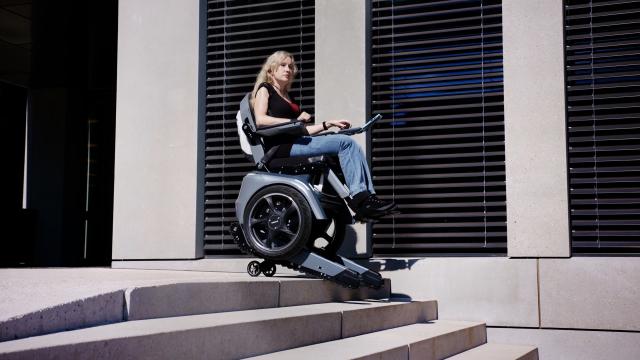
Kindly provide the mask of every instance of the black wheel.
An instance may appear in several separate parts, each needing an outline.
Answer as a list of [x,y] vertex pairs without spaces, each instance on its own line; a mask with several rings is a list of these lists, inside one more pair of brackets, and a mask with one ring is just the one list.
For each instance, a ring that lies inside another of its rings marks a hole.
[[290,187],[282,185],[273,185],[265,188],[256,193],[248,202],[244,216],[247,230],[247,243],[262,257],[269,259],[284,259],[296,255],[307,243],[311,230],[312,213],[306,198],[296,190]]
[[272,277],[276,272],[276,266],[275,264],[271,262],[266,261],[261,264],[261,269],[264,276],[268,277]]
[[339,218],[335,217],[330,219],[331,220],[321,232],[319,233],[317,238],[322,238],[329,243],[322,249],[328,254],[335,255],[344,241],[346,226],[347,224]]
[[260,262],[259,264],[259,262],[254,260],[255,261],[251,261],[247,266],[247,272],[250,276],[255,277],[259,276],[261,272]]
[[[314,220],[314,231],[312,235],[314,248],[324,253],[329,256],[334,256],[341,246],[344,240],[346,232],[346,227],[350,222],[346,221],[351,219],[348,209],[343,205],[344,209],[326,208],[324,210],[329,219],[325,220]],[[346,211],[346,218],[344,211]],[[321,244],[323,246],[317,246]],[[320,239],[323,241],[318,241]]]
[[[344,241],[347,225],[352,223],[352,217],[343,199],[339,197],[333,186],[323,186],[323,196],[321,202],[328,219],[324,220],[314,220],[314,230],[312,235],[314,248],[330,256],[335,255]],[[341,171],[339,166],[332,166],[333,172]],[[327,161],[333,161],[337,164],[337,158]],[[322,242],[317,240],[322,238]]]

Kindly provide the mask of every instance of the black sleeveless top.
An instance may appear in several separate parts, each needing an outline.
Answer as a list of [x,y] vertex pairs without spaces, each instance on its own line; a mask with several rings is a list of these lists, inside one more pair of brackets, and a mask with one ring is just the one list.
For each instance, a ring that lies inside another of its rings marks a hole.
[[[269,116],[280,118],[297,119],[301,112],[298,106],[294,102],[293,96],[291,97],[293,105],[291,104],[278,94],[274,87],[270,84],[264,81],[258,88],[259,91],[262,87],[266,88],[269,94],[267,114]],[[288,157],[293,141],[298,137],[286,136],[263,137],[266,149],[267,150],[276,145],[281,145],[277,151],[277,157]]]
[[281,118],[296,119],[301,113],[298,106],[295,103],[293,98],[291,95],[291,104],[278,94],[274,87],[270,84],[264,81],[258,88],[258,90],[263,87],[267,89],[269,94],[268,104],[267,115],[274,117]]

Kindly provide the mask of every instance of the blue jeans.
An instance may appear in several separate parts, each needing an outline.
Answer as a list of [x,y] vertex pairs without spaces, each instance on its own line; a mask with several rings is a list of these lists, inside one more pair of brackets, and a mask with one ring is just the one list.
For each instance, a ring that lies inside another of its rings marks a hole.
[[327,136],[309,137],[303,137],[298,139],[294,142],[289,155],[293,157],[304,156],[310,157],[324,155],[338,155],[341,168],[343,173],[352,197],[356,194],[364,191],[368,191],[373,194],[374,192],[370,171],[365,157],[362,151],[358,145],[350,136],[344,135],[325,135]]

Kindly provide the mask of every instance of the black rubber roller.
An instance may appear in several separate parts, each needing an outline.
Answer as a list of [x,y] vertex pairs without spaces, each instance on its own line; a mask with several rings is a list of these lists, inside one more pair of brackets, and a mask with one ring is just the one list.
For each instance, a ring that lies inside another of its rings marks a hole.
[[357,272],[349,269],[345,269],[345,270],[339,273],[333,277],[334,281],[346,287],[355,289],[360,286],[360,278]]
[[384,281],[382,277],[379,273],[370,270],[365,272],[360,275],[361,277],[362,282],[367,286],[377,289],[381,288],[384,284]]

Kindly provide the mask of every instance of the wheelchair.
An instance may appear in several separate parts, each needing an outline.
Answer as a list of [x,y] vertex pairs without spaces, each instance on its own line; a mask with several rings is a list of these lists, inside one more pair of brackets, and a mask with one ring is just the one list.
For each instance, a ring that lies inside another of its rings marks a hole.
[[[276,264],[306,273],[312,276],[330,280],[348,288],[368,287],[379,288],[384,284],[381,275],[340,255],[339,250],[345,236],[346,226],[354,223],[354,219],[345,202],[349,195],[348,188],[341,179],[341,171],[337,161],[327,156],[312,158],[278,158],[275,146],[265,153],[263,137],[290,131],[298,131],[305,124],[293,122],[258,129],[250,104],[251,92],[242,99],[236,119],[242,151],[257,167],[243,178],[239,195],[235,203],[235,210],[238,221],[231,224],[229,230],[235,242],[244,253],[265,259],[261,262],[251,260],[246,271],[252,276],[273,276],[276,271]],[[382,116],[378,115],[361,127],[338,132],[350,135],[365,131]]]

